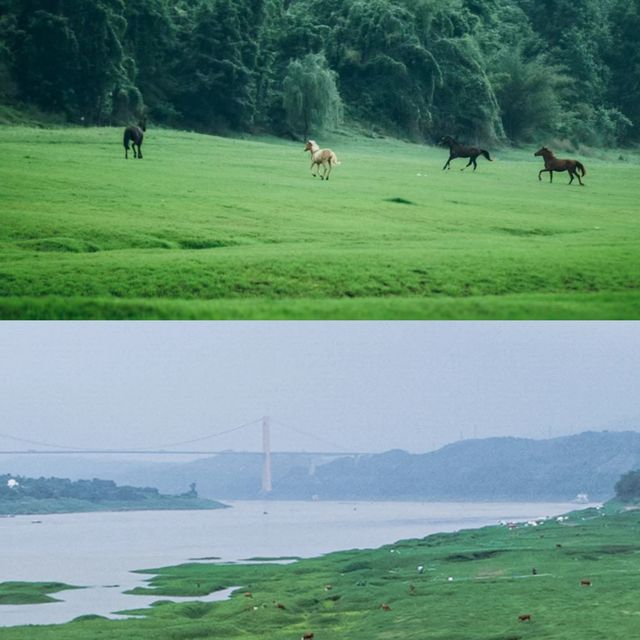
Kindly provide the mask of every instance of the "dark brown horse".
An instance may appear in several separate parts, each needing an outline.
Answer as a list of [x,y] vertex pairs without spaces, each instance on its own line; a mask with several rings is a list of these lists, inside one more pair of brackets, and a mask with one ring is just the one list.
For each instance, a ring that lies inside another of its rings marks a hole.
[[445,136],[440,140],[440,144],[445,144],[449,146],[450,152],[449,157],[442,170],[450,168],[449,166],[452,159],[459,158],[469,158],[469,162],[462,170],[473,164],[474,172],[477,167],[476,159],[479,155],[483,155],[487,160],[492,161],[488,152],[488,151],[474,147],[470,147],[460,144],[450,136]]
[[570,179],[569,184],[573,183],[574,177],[577,177],[581,186],[584,186],[578,171],[580,171],[583,177],[586,173],[586,169],[582,163],[576,160],[568,159],[559,159],[555,157],[552,151],[544,146],[534,153],[534,156],[542,156],[546,167],[540,171],[538,176],[540,181],[542,172],[549,172],[550,176],[550,182],[552,182],[553,172],[557,172],[568,171],[570,175]]
[[132,125],[127,126],[124,131],[123,142],[125,150],[125,159],[128,159],[129,142],[134,153],[134,158],[142,159],[141,147],[146,129],[146,120],[140,120],[138,126]]

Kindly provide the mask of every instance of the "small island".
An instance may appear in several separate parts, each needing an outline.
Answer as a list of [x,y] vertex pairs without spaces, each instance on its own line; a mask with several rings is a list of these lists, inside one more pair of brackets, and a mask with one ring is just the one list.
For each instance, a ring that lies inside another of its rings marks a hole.
[[155,488],[148,487],[118,486],[114,481],[98,479],[72,481],[65,478],[31,478],[3,473],[0,477],[0,516],[107,511],[162,510],[196,510],[225,508],[229,506],[213,500],[199,498],[194,482],[188,491],[178,495],[163,495]]

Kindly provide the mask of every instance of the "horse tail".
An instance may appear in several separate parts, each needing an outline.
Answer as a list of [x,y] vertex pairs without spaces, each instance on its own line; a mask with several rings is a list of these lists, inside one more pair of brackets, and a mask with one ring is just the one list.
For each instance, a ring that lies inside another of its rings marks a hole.
[[481,149],[480,152],[487,160],[492,161],[493,161],[490,157],[489,152]]
[[340,160],[339,162],[335,153],[332,153],[330,160],[331,164],[335,166],[335,165],[339,165],[341,164]]
[[130,140],[130,133],[128,129],[129,128],[125,128],[123,136],[123,146],[128,149],[128,145]]
[[581,171],[582,177],[584,177],[586,173],[586,169],[582,163],[578,161],[576,161],[576,167]]

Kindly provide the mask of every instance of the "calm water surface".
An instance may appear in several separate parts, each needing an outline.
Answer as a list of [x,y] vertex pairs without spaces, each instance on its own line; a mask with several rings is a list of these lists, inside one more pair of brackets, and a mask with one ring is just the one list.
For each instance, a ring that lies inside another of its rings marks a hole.
[[[114,617],[113,612],[146,606],[158,598],[126,595],[122,592],[144,583],[149,576],[141,576],[131,571],[177,564],[196,559],[219,558],[223,561],[238,561],[252,557],[315,556],[337,550],[376,547],[402,539],[423,537],[432,533],[479,527],[505,520],[520,521],[555,515],[575,509],[576,505],[569,503],[430,503],[408,502],[271,502],[244,501],[231,503],[233,508],[213,511],[174,511],[95,513],[0,518],[0,581],[57,581],[90,588],[62,592],[55,596],[63,602],[34,605],[0,605],[0,626],[63,623],[85,613]],[[227,597],[229,590],[224,591],[201,599],[213,600]]]

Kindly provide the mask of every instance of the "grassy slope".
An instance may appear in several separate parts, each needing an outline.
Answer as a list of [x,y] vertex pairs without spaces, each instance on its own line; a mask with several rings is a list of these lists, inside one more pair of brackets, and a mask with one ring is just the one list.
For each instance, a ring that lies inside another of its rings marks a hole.
[[85,500],[66,498],[53,498],[43,499],[25,498],[18,500],[0,500],[0,515],[14,515],[87,512],[106,511],[173,510],[193,510],[226,508],[224,504],[211,500],[195,498],[186,498],[178,496],[157,496],[159,497],[136,501],[131,500],[127,501],[106,500],[97,502]]
[[[637,594],[640,584],[640,511],[604,516],[594,510],[574,513],[569,521],[559,523],[553,520],[538,527],[494,527],[431,536],[421,540],[403,541],[377,550],[341,552],[288,565],[216,565],[199,564],[168,568],[152,581],[155,594],[192,595],[231,585],[243,585],[230,600],[218,603],[157,604],[145,619],[124,621],[82,620],[62,626],[0,629],[2,640],[28,640],[98,638],[160,639],[217,638],[252,640],[300,638],[303,632],[311,629],[318,640],[375,640],[394,639],[500,640],[515,639],[574,640],[636,637],[640,612]],[[518,622],[518,615],[530,613],[532,622]],[[415,569],[420,563],[427,568],[421,576]],[[591,580],[590,588],[579,585],[584,578]],[[388,612],[380,608],[382,602],[390,605]],[[248,589],[253,597],[242,595]]]
[[149,130],[142,161],[124,161],[119,129],[35,129],[0,127],[0,318],[580,318],[640,318],[640,226],[636,212],[640,193],[637,164],[610,159],[586,159],[586,187],[568,187],[566,175],[557,175],[553,185],[536,180],[539,163],[529,152],[504,152],[491,164],[480,158],[477,173],[457,171],[464,161],[454,161],[451,172],[440,171],[447,152],[390,140],[330,140],[341,161],[328,184],[311,178],[301,144],[270,140],[227,139],[163,130]]

